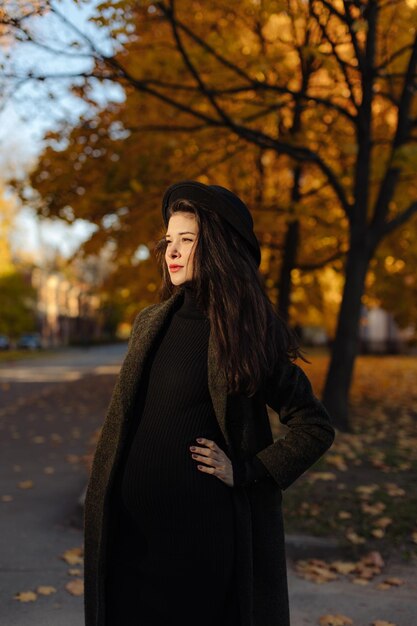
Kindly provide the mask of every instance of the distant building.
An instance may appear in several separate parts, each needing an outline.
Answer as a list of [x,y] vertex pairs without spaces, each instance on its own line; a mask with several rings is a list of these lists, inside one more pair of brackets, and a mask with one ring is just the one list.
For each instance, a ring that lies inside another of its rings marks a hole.
[[406,351],[408,342],[415,335],[415,329],[411,326],[404,329],[399,328],[394,319],[393,314],[379,307],[368,308],[363,305],[362,308],[359,333],[361,353],[400,353]]
[[[363,304],[362,308],[359,329],[359,352],[363,354],[388,354],[403,353],[409,350],[409,343],[416,333],[416,328],[412,326],[402,329],[399,328],[394,319],[393,314],[379,307],[366,308]],[[332,340],[328,335],[324,327],[319,325],[298,325],[294,328],[303,345],[308,346],[332,346]]]
[[91,285],[80,281],[73,283],[59,271],[50,271],[39,268],[33,268],[31,275],[31,281],[37,292],[36,314],[37,318],[38,330],[41,334],[43,343],[47,347],[52,346],[67,345],[72,342],[87,342],[100,337],[101,327],[99,313],[100,300],[97,294],[93,293]]

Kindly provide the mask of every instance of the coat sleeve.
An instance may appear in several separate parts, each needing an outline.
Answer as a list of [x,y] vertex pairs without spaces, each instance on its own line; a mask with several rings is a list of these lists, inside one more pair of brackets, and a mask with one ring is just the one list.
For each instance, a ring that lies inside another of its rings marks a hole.
[[258,452],[256,456],[265,466],[270,474],[282,490],[286,489],[324,454],[332,445],[336,434],[331,422],[329,414],[323,405],[314,394],[309,379],[302,369],[289,359],[287,362],[276,365],[273,374],[267,379],[265,389],[265,398],[267,405],[277,412],[281,423],[289,427],[289,431],[284,438],[279,438],[267,447]]

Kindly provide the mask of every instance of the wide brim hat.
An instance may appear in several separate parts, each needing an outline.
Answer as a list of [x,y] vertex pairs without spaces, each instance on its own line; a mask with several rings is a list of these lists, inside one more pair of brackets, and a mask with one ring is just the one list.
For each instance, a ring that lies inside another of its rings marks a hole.
[[173,184],[167,188],[164,194],[162,202],[162,213],[165,225],[167,227],[169,219],[167,213],[168,208],[171,203],[178,199],[185,199],[190,200],[208,207],[215,211],[223,218],[243,237],[249,248],[258,266],[260,265],[261,255],[260,245],[253,230],[253,218],[246,204],[235,194],[231,191],[219,185],[207,185],[197,181],[189,180],[185,180]]

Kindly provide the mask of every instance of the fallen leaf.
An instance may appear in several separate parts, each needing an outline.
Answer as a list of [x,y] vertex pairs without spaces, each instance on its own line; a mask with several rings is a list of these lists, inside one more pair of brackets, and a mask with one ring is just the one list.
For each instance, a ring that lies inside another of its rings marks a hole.
[[18,483],[18,487],[22,489],[29,489],[33,487],[34,486],[34,482],[31,480],[24,480],[26,481],[21,481]]
[[42,595],[49,595],[56,592],[56,588],[55,588],[52,586],[40,586],[36,588],[37,593],[38,593]]
[[25,591],[17,593],[13,597],[13,598],[18,600],[21,602],[26,602],[35,601],[37,598],[37,594],[32,591]]
[[337,476],[333,473],[329,472],[317,472],[311,471],[308,476],[308,479],[312,481],[317,480],[336,480]]
[[406,582],[402,579],[398,577],[391,577],[384,579],[382,582],[389,585],[390,586],[399,586],[405,583]]
[[65,560],[68,564],[73,565],[83,564],[83,550],[80,546],[66,550],[60,557]]
[[76,578],[66,583],[65,587],[67,591],[71,594],[75,596],[79,596],[83,595],[84,591],[84,584],[83,579],[79,578]]
[[364,578],[358,577],[352,579],[352,583],[363,585],[367,585],[369,582],[369,580]]
[[350,541],[355,544],[362,544],[366,541],[364,537],[359,536],[356,532],[351,530],[351,531],[346,532],[346,538]]
[[350,573],[355,570],[356,566],[356,562],[342,561],[333,561],[331,564],[332,569],[334,569],[338,572],[346,575]]
[[38,444],[44,443],[45,441],[45,437],[40,435],[39,435],[32,437],[32,442]]

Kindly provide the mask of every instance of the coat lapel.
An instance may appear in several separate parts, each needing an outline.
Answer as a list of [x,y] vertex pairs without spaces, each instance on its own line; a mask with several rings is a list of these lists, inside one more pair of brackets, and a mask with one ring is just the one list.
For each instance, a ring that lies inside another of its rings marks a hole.
[[[136,392],[142,375],[145,362],[153,343],[175,305],[183,295],[185,289],[181,288],[165,301],[150,309],[133,329],[129,349],[122,365],[119,378],[120,394],[124,420],[128,420],[134,407]],[[230,443],[226,427],[227,386],[225,377],[216,364],[216,356],[213,336],[210,331],[208,346],[208,386],[215,414],[223,435],[227,443]]]

